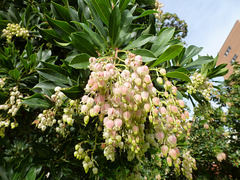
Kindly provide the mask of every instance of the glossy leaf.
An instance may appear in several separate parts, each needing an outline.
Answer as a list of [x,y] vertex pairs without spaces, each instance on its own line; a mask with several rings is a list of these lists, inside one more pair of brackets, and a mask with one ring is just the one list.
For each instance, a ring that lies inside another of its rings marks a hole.
[[173,72],[169,72],[165,75],[167,76],[165,77],[174,78],[180,79],[184,81],[191,82],[191,78],[190,80],[189,76],[182,72],[175,71]]
[[119,37],[120,25],[121,19],[121,15],[119,9],[118,5],[117,7],[116,5],[110,15],[109,22],[110,22],[109,27],[109,35],[111,39],[112,46],[114,46],[111,48],[115,48],[115,46],[117,43]]
[[120,0],[119,7],[119,8],[121,12],[125,10],[128,5],[131,1],[132,0]]
[[49,108],[50,106],[50,104],[46,101],[42,99],[38,98],[28,98],[30,99],[26,99],[22,101],[22,104],[28,105],[29,107],[34,108]]
[[158,11],[154,10],[148,10],[144,11],[141,15],[137,16],[134,17],[134,21],[135,20],[142,17],[155,13],[160,13]]
[[135,40],[130,44],[126,47],[125,46],[124,50],[129,50],[137,47],[141,47],[143,45],[147,43],[151,40],[153,36],[151,35],[146,35],[148,34],[144,35],[143,35],[138,38]]
[[155,55],[150,51],[146,49],[137,49],[131,52],[137,55],[141,55],[143,63],[144,62],[149,62],[157,59]]
[[86,25],[86,24],[73,21],[73,23],[77,24],[83,28],[89,35],[89,36],[95,45],[100,49],[104,51],[106,51],[106,47],[104,39],[98,34],[92,31],[89,26]]
[[156,66],[166,61],[170,60],[174,58],[182,51],[183,47],[182,45],[174,45],[170,46],[167,50],[163,52],[161,56],[153,63],[152,67]]
[[109,24],[110,11],[111,6],[108,0],[91,0],[92,3],[99,16],[104,23],[108,26]]
[[92,57],[87,54],[83,53],[81,54],[80,54],[76,56],[71,60],[70,65],[72,67],[76,69],[87,69],[89,65],[89,58]]
[[53,44],[57,44],[55,43],[55,39],[57,42],[68,42],[64,40],[63,40],[59,34],[55,31],[52,29],[43,29],[39,28],[39,31],[43,38],[47,41]]
[[166,45],[166,43],[170,41],[170,40],[173,36],[175,29],[173,28],[165,28],[164,31],[161,32],[157,37],[153,45],[152,46],[151,51],[156,52],[157,49],[162,46]]
[[78,50],[83,53],[86,53],[92,56],[95,56],[96,58],[97,54],[96,51],[92,42],[87,33],[81,32],[77,32],[79,33],[73,33],[71,36],[72,43],[74,47]]
[[68,83],[68,80],[66,76],[64,76],[57,72],[49,69],[47,68],[41,68],[43,69],[38,69],[37,72],[43,77],[47,80],[49,80],[60,83]]
[[71,18],[70,13],[68,9],[54,2],[51,3],[51,8],[56,19],[63,21],[70,22],[71,20]]
[[47,16],[46,15],[49,24],[64,40],[69,41],[69,38],[70,34],[76,31],[76,29],[74,28],[66,22],[64,21],[55,20]]
[[12,70],[11,71],[10,69],[9,74],[13,79],[18,80],[20,76],[20,72],[16,69]]
[[84,92],[84,88],[81,87],[83,86],[74,86],[68,89],[61,90],[66,96],[72,99],[78,99],[82,97],[85,91]]
[[96,27],[96,28],[101,36],[102,36],[105,40],[107,36],[107,32],[103,25],[103,24],[98,21],[94,20],[88,20],[88,22],[89,22]]
[[181,61],[180,65],[184,65],[187,61],[200,53],[203,48],[201,47],[197,47],[193,45],[192,45],[188,47],[185,52],[183,59]]
[[189,63],[185,66],[183,66],[189,70],[194,69],[200,69],[204,63],[205,64],[206,64],[213,61],[213,58],[208,56],[202,56],[200,57],[196,60],[190,63]]

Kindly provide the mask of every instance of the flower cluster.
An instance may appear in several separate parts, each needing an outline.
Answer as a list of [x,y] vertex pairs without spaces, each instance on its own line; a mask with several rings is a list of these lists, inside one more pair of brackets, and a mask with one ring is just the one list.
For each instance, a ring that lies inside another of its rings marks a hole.
[[160,19],[161,15],[163,12],[161,8],[164,6],[162,3],[157,0],[155,0],[155,10],[159,12],[160,13],[156,13],[154,14],[157,19]]
[[[14,117],[17,113],[21,106],[23,95],[24,94],[21,94],[17,87],[13,87],[15,88],[10,89],[10,97],[4,104],[0,105],[0,110],[3,110],[3,114],[1,115],[0,122],[0,127],[1,131],[0,136],[3,137],[4,135],[5,128],[11,126],[12,130],[13,129],[18,126],[18,124]],[[11,122],[11,119],[14,119],[14,122]],[[7,115],[5,114],[7,111]]]
[[188,152],[184,152],[183,155],[182,169],[183,173],[186,177],[188,179],[192,179],[192,172],[193,168],[195,170],[197,169],[196,164],[196,160],[192,157],[190,155],[190,151],[186,151]]
[[[57,87],[54,89],[56,93],[51,96],[51,100],[54,102],[55,106],[49,109],[44,110],[43,112],[39,114],[37,118],[33,123],[36,124],[37,128],[42,129],[40,130],[45,131],[48,126],[50,127],[57,123],[59,125],[56,127],[56,131],[64,136],[66,127],[67,124],[72,126],[74,122],[74,120],[72,117],[74,111],[75,110],[70,107],[67,107],[63,108],[63,113],[61,114],[59,119],[57,118],[59,110],[59,109],[63,104],[66,99],[66,97],[62,91],[61,93],[61,87]],[[68,103],[69,105],[71,104],[69,103]]]
[[30,36],[29,33],[30,32],[26,29],[24,28],[20,28],[22,27],[18,24],[14,24],[8,23],[6,29],[3,29],[3,34],[1,35],[6,37],[8,42],[11,42],[12,37],[15,35],[17,37],[23,36],[21,37],[26,38]]
[[211,94],[215,94],[213,86],[211,82],[209,82],[209,79],[203,76],[202,75],[202,74],[195,72],[191,78],[192,79],[192,83],[188,83],[187,86],[187,91],[189,94],[196,93],[197,91],[203,95],[209,102],[210,100],[210,96]]
[[99,120],[99,124],[103,125],[103,137],[104,141],[102,145],[105,157],[109,160],[114,161],[117,151],[127,151],[129,161],[135,157],[139,158],[146,152],[151,145],[157,147],[162,147],[162,153],[177,164],[181,163],[176,159],[179,155],[179,151],[177,147],[177,140],[183,133],[190,134],[191,123],[187,122],[190,114],[184,110],[185,105],[183,100],[177,99],[177,87],[172,84],[167,78],[165,69],[151,69],[157,72],[158,77],[156,81],[164,86],[164,92],[161,92],[156,89],[151,79],[148,66],[142,64],[142,57],[128,52],[127,52],[127,59],[123,60],[119,58],[116,59],[112,57],[95,58],[93,57],[89,59],[90,63],[89,67],[92,72],[85,89],[86,93],[82,98],[81,103],[81,113],[85,115],[84,120],[85,124],[88,124],[91,118],[97,116]]
[[93,174],[97,174],[98,172],[98,168],[96,168],[93,162],[94,162],[94,160],[90,158],[81,146],[81,143],[80,143],[76,145],[75,144],[75,148],[74,157],[75,157],[79,160],[83,159],[83,162],[82,162],[84,169],[86,173],[89,171],[89,168],[93,168],[92,169]]
[[222,152],[220,153],[218,153],[217,156],[216,156],[218,161],[221,162],[223,162],[221,161],[226,159],[226,154]]

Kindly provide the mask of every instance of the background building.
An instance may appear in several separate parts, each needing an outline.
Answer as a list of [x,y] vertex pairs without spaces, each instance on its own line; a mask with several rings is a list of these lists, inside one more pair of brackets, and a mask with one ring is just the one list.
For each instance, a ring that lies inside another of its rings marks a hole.
[[240,20],[237,20],[230,33],[224,43],[221,49],[218,54],[219,56],[218,60],[217,65],[224,63],[226,63],[228,64],[226,68],[230,69],[229,70],[228,74],[227,74],[223,77],[226,79],[231,75],[233,71],[233,67],[230,64],[236,61],[240,61]]

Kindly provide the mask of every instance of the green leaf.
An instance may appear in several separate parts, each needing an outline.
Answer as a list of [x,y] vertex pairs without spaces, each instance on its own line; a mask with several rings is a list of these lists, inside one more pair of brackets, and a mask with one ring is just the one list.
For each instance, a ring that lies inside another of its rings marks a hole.
[[165,28],[164,31],[161,32],[157,37],[157,38],[152,46],[151,51],[156,52],[159,48],[160,47],[166,45],[170,40],[173,36],[175,29],[176,28]]
[[135,20],[142,17],[155,13],[160,13],[158,11],[154,10],[146,10],[148,11],[144,11],[141,15],[137,16],[134,17],[134,21]]
[[64,40],[63,40],[59,34],[58,33],[57,34],[55,30],[51,29],[44,29],[38,28],[40,33],[45,40],[53,44],[57,44],[55,43],[55,39],[57,42],[68,42]]
[[56,86],[60,86],[64,88],[69,86],[63,86],[63,84],[61,83],[53,82],[49,80],[47,80],[45,81],[40,82],[33,87],[33,89],[40,88],[43,90],[54,90]]
[[51,3],[51,8],[56,19],[63,21],[65,21],[70,22],[71,21],[70,14],[69,10],[66,8],[54,2]]
[[30,168],[26,176],[25,175],[25,180],[35,180],[37,175],[39,174],[42,168],[42,166],[38,167],[38,168],[33,166],[33,167]]
[[182,60],[181,61],[180,65],[184,65],[187,61],[198,54],[199,54],[199,52],[204,48],[200,47],[197,47],[193,45],[192,45],[190,46],[186,49],[186,50]]
[[25,50],[26,48],[28,58],[30,58],[30,56],[33,52],[33,46],[29,39],[28,38],[27,43],[25,47]]
[[100,49],[104,51],[106,51],[106,47],[105,43],[106,43],[102,37],[98,34],[92,31],[89,26],[86,25],[86,24],[73,21],[72,21],[73,23],[77,24],[83,28],[89,35],[89,36],[95,45]]
[[218,69],[216,68],[215,70],[210,72],[210,73],[207,74],[207,77],[210,79],[217,77],[226,75],[228,73],[229,69],[225,68],[221,68],[220,70],[220,68]]
[[167,50],[163,52],[161,56],[155,61],[151,67],[157,66],[158,65],[166,61],[170,60],[174,58],[178,55],[179,55],[183,48],[183,46],[181,45],[173,45],[171,46],[167,49]]
[[107,32],[103,25],[100,21],[93,20],[89,20],[87,21],[91,23],[91,24],[95,26],[101,36],[102,36],[105,40],[107,36]]
[[128,5],[131,1],[132,0],[120,0],[119,7],[119,8],[121,12],[125,10]]
[[92,57],[87,54],[83,53],[81,54],[80,54],[76,56],[71,60],[70,65],[72,67],[76,69],[87,69],[89,65],[89,58]]
[[180,79],[184,81],[191,82],[191,78],[190,80],[189,76],[182,72],[174,71],[175,72],[170,72],[166,74],[166,77],[173,78],[175,78]]
[[78,99],[82,97],[84,93],[85,92],[83,87],[81,86],[74,86],[68,89],[61,90],[66,96],[72,99]]
[[32,9],[30,5],[29,4],[25,11],[24,15],[24,19],[23,22],[25,27],[28,28],[29,22],[31,18],[30,16],[32,11]]
[[43,77],[47,80],[50,80],[54,82],[60,83],[64,83],[68,84],[68,80],[66,76],[64,76],[61,74],[55,71],[51,70],[47,68],[41,68],[43,69],[38,69],[37,72]]
[[190,63],[189,63],[185,66],[183,66],[189,70],[194,69],[198,69],[202,68],[202,65],[205,64],[206,64],[213,61],[214,59],[212,57],[206,56],[202,56],[200,57],[196,60]]
[[142,57],[142,61],[145,62],[149,62],[157,59],[157,58],[150,50],[144,49],[138,49],[134,50],[131,52],[137,55],[140,55]]
[[73,33],[71,36],[73,46],[81,52],[86,53],[92,56],[95,56],[96,58],[97,54],[96,51],[92,42],[88,35],[89,34],[87,34],[83,32],[79,32],[77,33]]
[[27,99],[22,101],[22,104],[26,104],[27,105],[30,107],[35,109],[36,108],[49,108],[50,106],[50,104],[46,101],[42,99],[38,98],[29,98]]
[[115,48],[116,45],[119,37],[120,25],[121,19],[121,15],[119,9],[118,5],[117,7],[116,5],[110,15],[109,22],[110,22],[109,27],[109,35],[111,39],[112,46],[114,46],[111,48]]
[[174,71],[182,72],[186,74],[190,74],[190,72],[185,68],[182,67],[177,69]]
[[110,15],[111,3],[110,5],[109,0],[91,0],[94,7],[102,21],[108,26],[109,24],[109,19]]
[[147,43],[151,40],[153,36],[148,34],[147,34],[140,36],[140,37],[133,41],[133,42],[123,49],[124,50],[129,50],[137,47],[141,47],[143,45]]
[[47,19],[47,20],[50,26],[66,41],[69,41],[69,37],[71,33],[76,32],[76,29],[74,28],[66,22],[64,21],[55,20],[47,16],[46,15]]
[[10,69],[9,74],[13,79],[18,80],[20,76],[20,72],[16,69],[12,70],[11,71]]

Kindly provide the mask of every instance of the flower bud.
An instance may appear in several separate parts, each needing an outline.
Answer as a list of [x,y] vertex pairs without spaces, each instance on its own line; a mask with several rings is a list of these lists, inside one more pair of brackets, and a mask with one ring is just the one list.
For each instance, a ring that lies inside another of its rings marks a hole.
[[144,110],[147,112],[149,112],[151,107],[150,104],[144,104]]
[[139,130],[139,127],[135,125],[135,126],[132,127],[133,132],[135,135],[138,134]]
[[177,153],[174,149],[170,149],[169,154],[175,161],[177,158]]
[[168,146],[164,145],[161,147],[162,154],[165,156],[167,156],[168,150]]
[[158,82],[161,86],[163,83],[163,79],[160,77],[158,77],[156,81],[157,81],[157,84]]
[[159,106],[159,101],[160,103],[159,99],[160,98],[154,97],[152,100],[152,101],[155,106]]
[[168,137],[168,142],[173,146],[175,146],[177,142],[177,139],[175,135],[172,135]]
[[122,125],[122,120],[120,119],[115,119],[114,122],[115,127],[120,128]]
[[148,100],[149,94],[147,91],[143,91],[141,94],[141,96],[144,102],[146,102]]
[[123,113],[123,117],[125,121],[128,121],[130,119],[131,115],[129,111],[127,111]]
[[169,157],[167,157],[167,162],[169,167],[170,166],[171,168],[172,164],[172,159]]
[[164,76],[166,75],[166,70],[164,69],[160,69],[160,73],[163,77]]
[[155,135],[156,139],[159,141],[163,141],[164,137],[164,133],[162,132],[157,132]]
[[92,168],[93,174],[97,174],[98,172],[98,168],[94,167],[93,170]]
[[89,116],[85,116],[84,118],[84,122],[86,126],[87,125],[89,121]]

